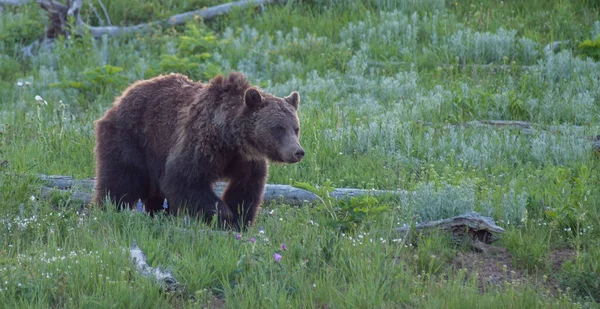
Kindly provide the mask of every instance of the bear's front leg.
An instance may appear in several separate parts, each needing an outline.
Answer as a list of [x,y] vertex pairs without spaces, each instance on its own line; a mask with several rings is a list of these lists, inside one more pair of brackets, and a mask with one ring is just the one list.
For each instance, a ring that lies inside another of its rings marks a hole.
[[168,212],[176,214],[182,212],[186,212],[192,216],[203,216],[206,223],[210,223],[216,214],[218,218],[217,222],[220,227],[233,226],[235,217],[226,203],[217,196],[212,188],[212,183],[216,177],[213,170],[208,169],[206,165],[200,165],[200,162],[206,162],[207,160],[203,158],[192,159],[192,155],[186,152],[182,152],[174,155],[167,159],[164,174],[160,181],[160,189],[169,203]]
[[164,177],[161,181],[161,190],[164,194],[169,204],[168,211],[175,214],[186,211],[190,216],[203,216],[204,220],[208,223],[213,219],[214,215],[218,215],[218,223],[221,227],[233,224],[235,217],[228,206],[214,192],[206,175],[197,174],[193,175],[186,173],[187,169],[180,169],[175,167],[180,166],[186,166],[176,164],[171,166],[167,165]]
[[[256,161],[251,161],[235,160],[227,170],[227,175],[229,179],[229,183],[223,194],[223,199],[230,208],[234,215],[234,224],[237,226],[248,227],[253,225],[256,217],[257,210],[261,206],[267,178],[268,168],[266,160]],[[240,217],[244,220],[240,223]]]
[[169,204],[169,212],[177,214],[182,212],[194,216],[202,216],[206,223],[210,223],[215,215],[217,215],[219,227],[223,227],[229,225],[234,225],[235,217],[228,206],[215,194],[210,185],[206,184],[191,186],[180,185],[177,188],[167,187],[164,192]]

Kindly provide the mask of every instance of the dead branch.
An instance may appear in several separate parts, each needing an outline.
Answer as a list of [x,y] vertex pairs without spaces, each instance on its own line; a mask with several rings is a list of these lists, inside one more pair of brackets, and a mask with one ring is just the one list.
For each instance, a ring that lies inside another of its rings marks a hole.
[[[92,3],[91,0],[87,0],[88,4],[90,7],[93,13],[98,20],[101,26],[105,25],[104,24],[104,20],[100,17],[100,15],[95,7]],[[111,25],[110,23],[109,25]]]
[[[227,13],[231,11],[235,8],[243,8],[252,5],[258,5],[274,3],[279,1],[271,0],[251,0],[247,1],[240,1],[223,4],[207,8],[179,14],[169,17],[166,22],[158,22],[159,24],[164,23],[169,26],[180,25],[197,18],[204,20],[210,20]],[[93,37],[101,37],[102,35],[117,36],[122,34],[139,32],[148,30],[151,26],[151,24],[157,24],[157,22],[152,23],[147,23],[130,26],[119,27],[115,26],[96,27],[84,25]]]
[[136,269],[142,276],[152,278],[157,281],[166,292],[171,293],[184,293],[185,289],[169,271],[164,270],[160,267],[154,268],[147,264],[145,255],[134,240],[130,248],[130,257],[131,261],[135,264]]
[[[79,36],[88,31],[92,37],[98,38],[104,35],[111,36],[117,36],[130,33],[135,33],[147,31],[154,25],[172,26],[184,24],[184,23],[197,18],[204,20],[210,20],[222,15],[230,12],[236,8],[245,8],[280,2],[284,2],[287,0],[246,0],[228,3],[175,15],[164,21],[158,21],[130,26],[111,26],[110,19],[101,1],[99,2],[105,13],[109,26],[92,26],[85,23],[81,20],[80,11],[83,0],[67,1],[66,5],[60,3],[52,0],[37,0],[37,2],[47,13],[50,23],[46,31],[45,37],[39,39],[22,49],[24,56],[29,58],[32,54],[34,49],[41,45],[52,45],[55,38],[59,35],[70,35],[71,30]],[[75,29],[68,29],[67,24],[68,17],[73,17],[75,20]],[[1,0],[4,1],[24,1],[22,0]]]
[[107,24],[110,26],[112,26],[112,23],[109,15],[106,8],[101,0],[98,0],[98,2],[104,13],[107,20]]
[[[67,15],[70,16],[75,16],[75,14],[79,14],[79,10],[81,9],[83,0],[74,0],[72,4],[69,8],[67,12]],[[81,17],[77,16],[77,19],[81,19],[79,18]]]

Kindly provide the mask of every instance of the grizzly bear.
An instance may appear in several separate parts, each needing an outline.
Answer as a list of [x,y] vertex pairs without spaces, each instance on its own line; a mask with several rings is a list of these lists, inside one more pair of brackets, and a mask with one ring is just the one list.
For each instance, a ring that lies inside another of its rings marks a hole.
[[[93,203],[102,206],[107,197],[120,207],[136,207],[138,200],[142,201],[147,211],[153,213],[162,209],[163,201],[167,200],[169,213],[185,212],[211,222],[216,214],[218,223],[236,229],[252,226],[262,201],[268,172],[268,162],[296,163],[301,161],[305,153],[299,142],[299,120],[297,114],[300,98],[296,91],[283,98],[272,95],[252,86],[243,74],[234,72],[225,77],[219,74],[207,83],[195,82],[182,74],[161,75],[148,80],[137,81],[126,89],[101,118],[94,122],[96,138],[95,154],[96,160],[96,178]],[[220,180],[229,180],[228,186],[220,199],[212,189],[213,183]]]

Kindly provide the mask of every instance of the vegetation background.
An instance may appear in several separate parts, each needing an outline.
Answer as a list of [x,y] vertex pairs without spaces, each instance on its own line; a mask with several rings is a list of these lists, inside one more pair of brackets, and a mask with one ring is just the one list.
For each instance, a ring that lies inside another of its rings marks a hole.
[[[94,39],[88,35],[60,38],[51,50],[41,51],[31,58],[24,58],[20,49],[42,35],[48,19],[36,3],[0,8],[0,308],[88,308],[103,307],[152,308],[475,308],[598,307],[600,296],[600,216],[599,163],[592,141],[600,131],[600,2],[591,0],[504,0],[397,0],[293,0],[255,10],[239,10],[210,21],[195,20],[179,27],[155,27],[144,33]],[[136,211],[83,210],[68,196],[45,199],[38,196],[36,174],[70,175],[79,178],[94,177],[93,122],[109,108],[113,98],[135,80],[178,71],[200,81],[234,70],[242,71],[252,82],[277,95],[300,91],[301,141],[308,154],[302,164],[271,167],[269,182],[310,187],[322,193],[323,203],[312,206],[265,205],[255,228],[240,236],[201,233],[208,227],[186,219],[161,216],[151,218]],[[506,231],[497,245],[503,249],[495,253],[478,253],[449,241],[445,235],[423,236],[414,246],[393,231],[395,227],[453,216],[472,210],[494,218]],[[215,0],[101,0],[108,14],[102,12],[99,0],[84,1],[81,18],[90,25],[108,25],[130,25],[164,19],[171,15],[221,3]],[[134,239],[147,256],[149,265],[169,268],[186,289],[184,294],[163,293],[157,283],[139,275],[130,261],[128,250]],[[365,197],[346,201],[332,201],[326,195],[329,187],[346,187],[407,190],[399,199]],[[518,120],[531,122],[529,129],[466,125],[475,120]]]

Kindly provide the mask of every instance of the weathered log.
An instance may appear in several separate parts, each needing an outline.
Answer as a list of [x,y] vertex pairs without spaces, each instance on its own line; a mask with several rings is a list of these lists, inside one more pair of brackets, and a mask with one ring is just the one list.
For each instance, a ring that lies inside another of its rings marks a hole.
[[498,239],[497,235],[503,233],[504,229],[496,225],[494,220],[489,217],[483,216],[476,212],[470,212],[451,218],[434,221],[424,222],[414,226],[414,230],[411,226],[396,228],[395,231],[404,235],[408,238],[414,237],[414,233],[427,233],[438,230],[451,233],[454,240],[459,243],[463,242],[466,239],[474,241],[475,243],[480,242],[486,244],[490,244]]
[[[39,187],[41,196],[50,196],[55,191],[63,193],[71,192],[71,199],[88,204],[91,200],[91,194],[95,180],[92,178],[77,180],[72,177],[67,176],[45,175],[39,175],[40,179],[45,181],[48,185]],[[305,203],[316,202],[320,201],[319,197],[313,193],[305,190],[288,185],[274,184],[267,184],[264,193],[264,200],[266,203],[275,202],[291,205],[301,205]],[[330,197],[337,199],[341,199],[370,194],[371,195],[381,195],[385,194],[392,195],[406,195],[407,191],[375,190],[370,190],[347,188],[338,188],[330,192]],[[214,189],[217,195],[221,195],[225,190],[227,183],[223,182],[219,182],[215,184]]]
[[[82,0],[67,1],[66,5],[60,3],[52,0],[37,0],[37,3],[47,12],[50,23],[46,31],[46,35],[27,46],[22,49],[23,56],[30,57],[33,53],[33,49],[40,45],[51,45],[58,35],[70,35],[71,30],[75,33],[81,35],[88,30],[92,37],[97,38],[104,35],[111,36],[118,36],[123,34],[143,32],[148,30],[154,25],[172,26],[184,24],[186,22],[198,18],[205,20],[209,20],[225,14],[231,11],[235,8],[242,8],[260,6],[273,3],[283,3],[287,0],[247,0],[232,2],[180,14],[175,15],[163,21],[157,21],[130,26],[92,26],[83,22],[80,16],[80,11],[82,4]],[[69,16],[75,17],[75,29],[68,29],[66,22]]]

